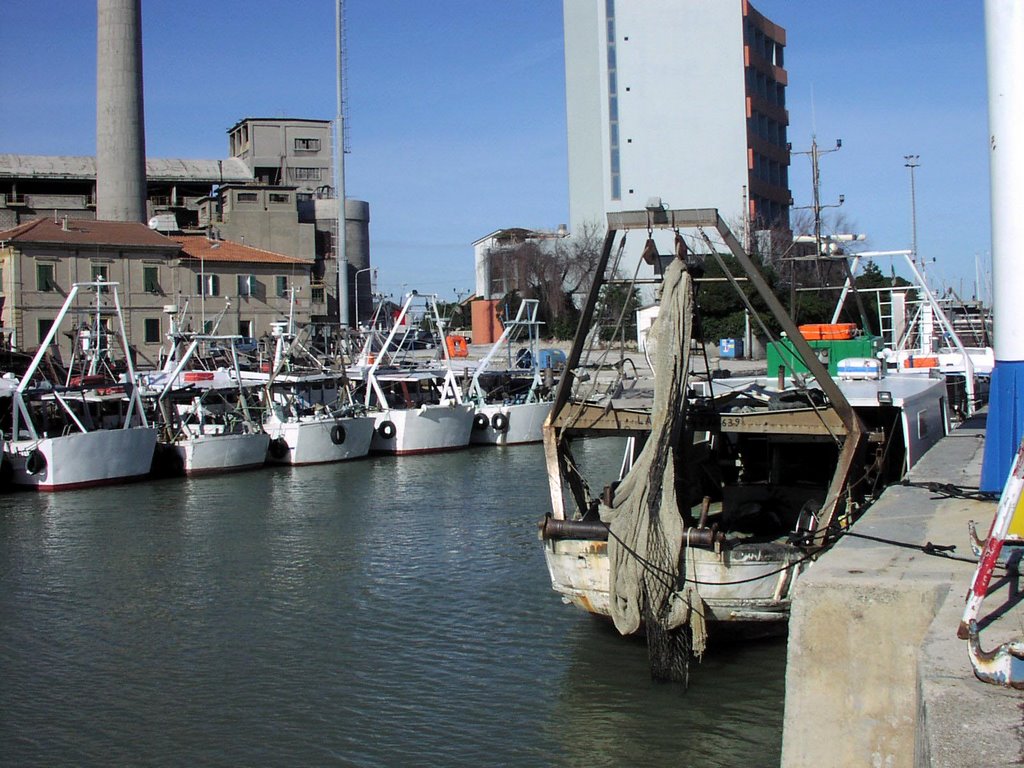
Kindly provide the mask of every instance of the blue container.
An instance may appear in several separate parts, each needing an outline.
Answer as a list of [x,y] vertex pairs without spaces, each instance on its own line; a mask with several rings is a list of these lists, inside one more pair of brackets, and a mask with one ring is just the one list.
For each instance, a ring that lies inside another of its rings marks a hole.
[[725,359],[734,359],[743,357],[743,339],[720,339],[719,346],[719,357]]
[[566,356],[563,350],[546,348],[539,350],[538,354],[539,368],[542,369],[551,368],[558,371],[566,365]]

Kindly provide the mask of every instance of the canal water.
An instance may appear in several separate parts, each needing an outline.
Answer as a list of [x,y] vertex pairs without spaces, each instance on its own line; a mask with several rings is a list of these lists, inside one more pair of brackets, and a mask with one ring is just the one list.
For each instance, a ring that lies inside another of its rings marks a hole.
[[[781,752],[785,648],[783,641],[713,647],[700,664],[691,665],[690,687],[650,681],[644,643],[620,638],[610,626],[561,603],[551,589],[535,527],[549,505],[541,446],[502,449],[483,447],[445,455],[371,459],[339,465],[270,469],[217,478],[157,481],[113,488],[45,495],[15,494],[0,497],[0,764],[16,766],[481,766],[776,766]],[[600,456],[610,441],[596,441],[586,450]]]

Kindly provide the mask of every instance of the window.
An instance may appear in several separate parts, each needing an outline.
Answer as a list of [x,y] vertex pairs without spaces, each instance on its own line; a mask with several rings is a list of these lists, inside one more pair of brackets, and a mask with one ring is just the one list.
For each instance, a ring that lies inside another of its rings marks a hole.
[[312,286],[311,289],[311,301],[315,303],[323,303],[325,300],[325,291],[323,286]]
[[243,297],[250,296],[255,296],[257,293],[257,281],[255,275],[238,275],[238,294]]
[[253,324],[253,320],[239,320],[239,335],[247,339],[253,336],[252,328]]
[[258,202],[258,194],[254,192],[238,192],[237,195],[237,202],[249,202],[254,203]]
[[161,343],[161,337],[160,318],[146,318],[144,321],[144,339],[146,343]]
[[[198,295],[213,296],[219,295],[220,289],[220,285],[219,276],[209,274],[205,275],[201,274],[197,274],[196,292]],[[204,277],[205,277],[205,290],[204,289]]]
[[298,180],[321,180],[321,168],[315,167],[296,167],[291,169],[292,177]]
[[288,294],[288,278],[285,276],[276,276],[276,295],[279,297],[286,297]]
[[108,267],[104,264],[91,264],[91,282],[103,282],[108,281]]
[[[41,346],[54,323],[54,319],[39,318],[37,322],[38,340],[38,345]],[[56,341],[56,337],[51,342],[53,345]]]
[[296,151],[307,152],[316,152],[320,150],[321,144],[320,139],[314,138],[295,138],[294,143],[294,148]]
[[143,266],[143,277],[144,291],[148,293],[160,293],[159,278],[159,271],[157,266]]
[[37,290],[47,292],[52,291],[56,289],[55,274],[55,266],[52,264],[37,264]]
[[269,193],[269,202],[276,204],[286,204],[290,202],[289,196],[287,194],[277,193]]

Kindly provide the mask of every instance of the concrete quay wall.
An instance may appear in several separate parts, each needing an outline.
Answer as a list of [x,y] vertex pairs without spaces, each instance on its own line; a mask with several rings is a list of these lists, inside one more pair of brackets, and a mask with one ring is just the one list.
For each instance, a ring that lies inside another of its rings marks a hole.
[[[965,643],[955,634],[976,564],[928,555],[916,549],[847,536],[822,557],[798,581],[790,622],[782,760],[786,768],[826,766],[988,766],[1021,764],[1024,747],[1023,694],[983,683],[974,678]],[[939,483],[972,490],[978,487],[984,438],[983,419],[974,419],[938,443],[911,472],[909,485],[891,487],[853,527],[853,533],[912,544],[956,545],[955,556],[972,559],[967,522],[975,519],[983,536],[994,517],[996,503],[932,491],[917,484]],[[984,648],[1024,634],[1024,612],[1009,610],[982,631]],[[1016,583],[1005,583],[1006,596],[990,595],[983,608],[1012,603]]]

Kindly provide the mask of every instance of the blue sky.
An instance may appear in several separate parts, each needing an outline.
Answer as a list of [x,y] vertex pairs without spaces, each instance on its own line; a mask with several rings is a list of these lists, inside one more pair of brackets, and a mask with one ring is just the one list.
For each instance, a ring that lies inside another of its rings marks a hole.
[[[371,256],[382,290],[398,294],[406,286],[450,298],[473,287],[472,241],[505,225],[553,229],[568,219],[561,1],[554,0],[347,0],[349,139],[346,172],[348,195],[371,203]],[[919,251],[930,260],[930,276],[968,295],[974,293],[975,256],[982,256],[987,273],[990,250],[985,62],[982,2],[760,0],[755,7],[787,29],[789,136],[795,150],[809,149],[812,133],[825,148],[841,137],[844,148],[821,159],[822,199],[827,204],[844,194],[843,212],[855,231],[868,233],[872,249],[906,248],[911,242],[910,185],[903,155],[920,155],[916,178]],[[332,118],[335,111],[334,1],[318,0],[290,3],[271,0],[143,0],[147,153],[153,157],[217,158],[227,156],[227,129],[244,116]],[[89,0],[6,0],[3,7],[4,67],[0,152],[35,154],[93,154],[95,146],[95,4]],[[809,160],[794,156],[790,183],[797,206],[811,201]]]

